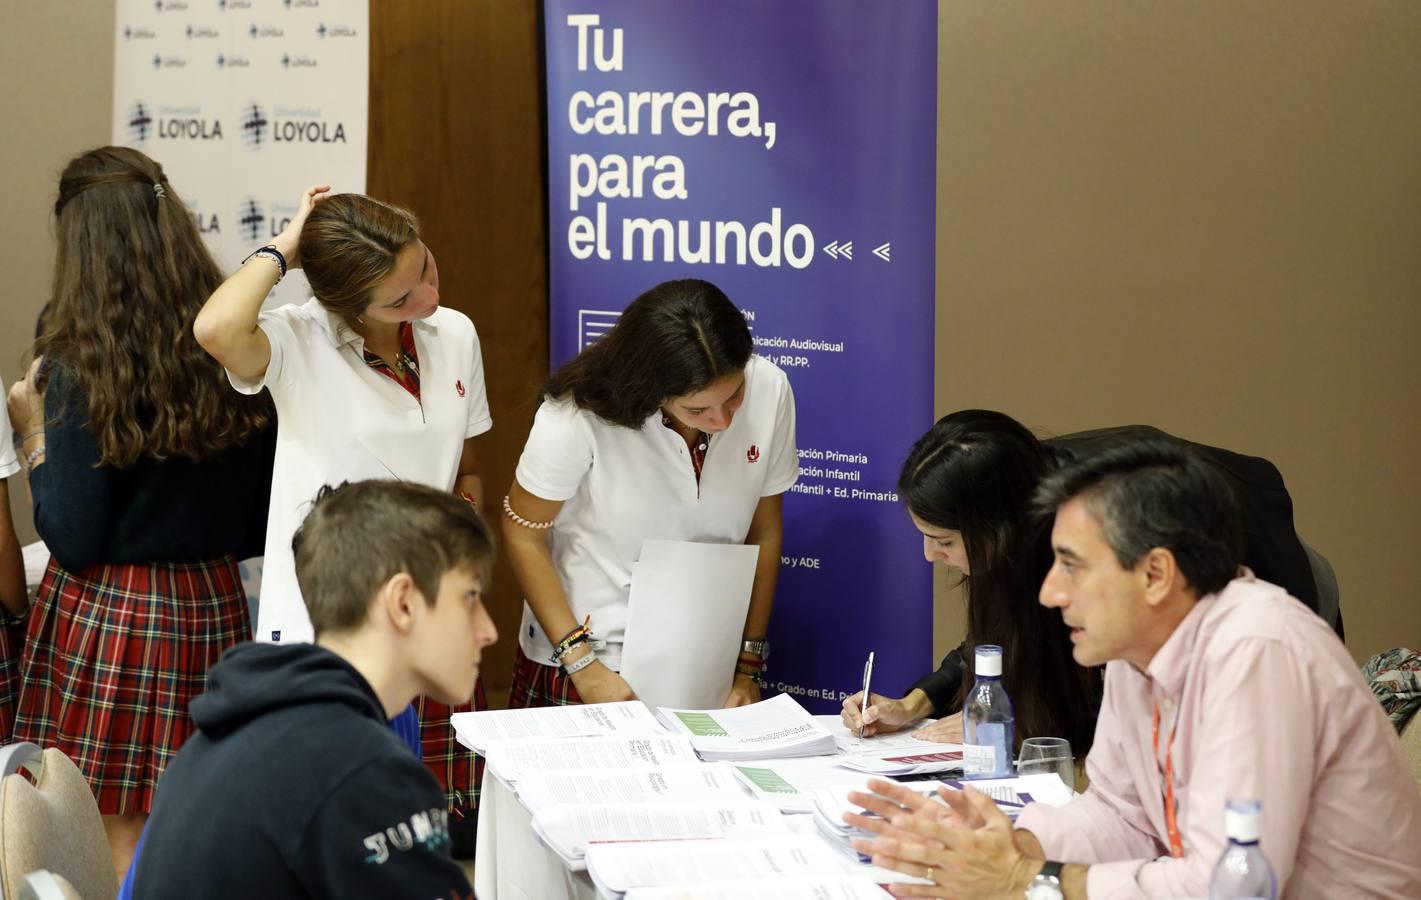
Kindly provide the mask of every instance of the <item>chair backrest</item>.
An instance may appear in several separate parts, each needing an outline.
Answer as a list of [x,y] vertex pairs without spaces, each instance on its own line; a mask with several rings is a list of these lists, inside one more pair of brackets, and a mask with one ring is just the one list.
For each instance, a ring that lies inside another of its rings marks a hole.
[[81,896],[66,879],[46,870],[39,870],[25,876],[19,895],[20,900],[84,900]]
[[1328,560],[1302,538],[1299,533],[1298,538],[1304,549],[1310,563],[1318,597],[1318,613],[1336,632],[1340,613],[1340,590],[1335,571]]
[[1416,713],[1410,720],[1401,732],[1402,743],[1410,761],[1413,774],[1419,789],[1421,789],[1421,713]]
[[[34,744],[17,744],[0,749],[0,893],[4,900],[19,900],[26,875],[42,869],[64,878],[74,895],[89,900],[111,900],[117,892],[117,882],[101,816],[86,779],[70,759],[57,749],[40,750]],[[34,779],[34,784],[19,771],[27,770]]]

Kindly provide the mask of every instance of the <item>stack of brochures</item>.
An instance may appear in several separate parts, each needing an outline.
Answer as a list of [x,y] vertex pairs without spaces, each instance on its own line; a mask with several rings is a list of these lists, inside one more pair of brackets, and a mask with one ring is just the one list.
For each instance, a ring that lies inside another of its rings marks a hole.
[[687,736],[702,759],[731,761],[792,758],[834,754],[837,748],[832,734],[789,695],[779,694],[768,700],[732,709],[691,710],[659,708],[655,717],[672,733]]
[[[873,839],[876,835],[871,832],[853,827],[843,820],[846,813],[865,814],[865,810],[848,800],[848,790],[837,788],[821,788],[813,792],[813,819],[818,832],[837,848],[861,862],[869,862],[869,857],[854,850],[850,843],[855,838]],[[934,795],[942,782],[924,781],[904,785],[915,792],[928,796]],[[867,788],[853,788],[858,791]]]
[[553,738],[601,736],[644,736],[664,733],[665,729],[658,723],[648,707],[640,701],[455,713],[450,720],[459,743],[477,753],[486,755],[489,746],[496,741]]
[[534,833],[573,871],[586,869],[585,857],[589,846],[633,842],[642,851],[653,842],[719,838],[741,838],[761,840],[767,837],[789,835],[783,816],[775,807],[744,797],[730,803],[683,805],[660,804],[556,805],[534,815],[531,822]]
[[[1055,774],[1045,773],[1012,778],[959,781],[955,780],[910,782],[902,786],[926,796],[936,796],[939,786],[959,791],[968,786],[991,797],[1002,811],[1014,819],[1026,805],[1033,802],[1056,806],[1066,804],[1074,794]],[[847,791],[837,788],[820,788],[813,793],[813,813],[815,825],[819,832],[833,844],[861,861],[868,861],[866,857],[853,849],[849,842],[855,838],[873,838],[873,833],[850,826],[844,819],[846,813],[866,813],[863,809],[849,801]]]
[[[749,839],[692,840],[643,844],[617,843],[591,845],[586,852],[587,870],[600,896],[606,900],[658,900],[687,897],[697,900],[716,898],[771,898],[775,900],[798,897],[840,900],[877,900],[885,895],[870,880],[843,867],[830,848],[814,837],[790,836]],[[767,887],[766,882],[773,882],[779,887]],[[817,885],[832,885],[822,891]]]
[[492,742],[487,751],[488,770],[501,780],[514,786],[527,775],[581,770],[613,770],[646,769],[673,766],[701,766],[702,762],[688,738],[669,736],[649,737],[594,737],[571,740],[547,738],[531,740]]

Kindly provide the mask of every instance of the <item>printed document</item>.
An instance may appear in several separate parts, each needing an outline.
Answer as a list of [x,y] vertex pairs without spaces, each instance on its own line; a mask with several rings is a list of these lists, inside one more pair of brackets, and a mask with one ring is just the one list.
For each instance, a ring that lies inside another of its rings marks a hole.
[[450,719],[459,744],[483,755],[492,741],[537,738],[600,736],[608,735],[637,736],[664,734],[665,730],[657,721],[646,704],[639,701],[455,713]]
[[706,760],[739,760],[785,758],[834,754],[836,749],[832,735],[788,694],[779,694],[767,700],[733,709],[687,709],[657,708],[657,717],[671,732],[689,736],[697,752]]

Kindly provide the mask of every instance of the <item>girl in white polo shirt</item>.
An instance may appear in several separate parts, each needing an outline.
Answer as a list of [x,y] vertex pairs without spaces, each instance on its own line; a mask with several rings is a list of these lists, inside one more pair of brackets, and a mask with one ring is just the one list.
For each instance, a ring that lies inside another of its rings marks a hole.
[[[453,491],[479,506],[483,497],[472,438],[491,429],[478,336],[470,320],[458,311],[439,307],[439,277],[433,254],[420,238],[417,222],[409,212],[357,194],[328,195],[328,185],[317,185],[303,193],[297,214],[271,245],[257,250],[208,300],[193,326],[199,343],[226,368],[232,385],[243,394],[269,389],[277,408],[278,431],[257,630],[257,640],[274,642],[311,641],[313,634],[294,571],[291,538],[322,485],[369,479],[397,479]],[[425,761],[440,780],[456,813],[473,806],[479,781],[467,754],[452,741],[448,708],[422,698],[418,703]],[[262,302],[290,266],[303,266],[315,296],[308,302],[261,312]],[[419,751],[419,726],[410,712],[395,727]],[[472,708],[485,708],[480,685]]]
[[728,707],[759,700],[758,676],[768,652],[767,634],[782,546],[782,495],[798,478],[794,397],[784,372],[756,354],[744,316],[716,286],[701,280],[681,280],[660,284],[630,303],[613,329],[550,377],[508,496],[504,498],[506,552],[526,597],[509,706],[513,707],[627,700],[637,691],[618,674],[633,564],[645,538],[754,544],[760,549],[739,664],[726,677]]

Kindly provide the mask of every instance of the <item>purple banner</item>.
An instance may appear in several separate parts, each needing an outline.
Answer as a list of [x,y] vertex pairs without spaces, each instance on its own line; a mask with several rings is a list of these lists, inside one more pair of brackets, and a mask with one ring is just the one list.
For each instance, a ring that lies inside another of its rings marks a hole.
[[932,422],[936,91],[936,0],[720,0],[714,3],[659,0],[550,0],[545,4],[548,109],[552,363],[558,366],[606,329],[631,299],[659,281],[690,276],[714,281],[746,313],[759,351],[787,371],[797,397],[801,479],[786,499],[783,561],[773,620],[765,693],[788,692],[813,712],[835,712],[842,696],[859,689],[865,657],[876,650],[875,689],[897,694],[932,665],[931,571],[893,485],[909,446]]

